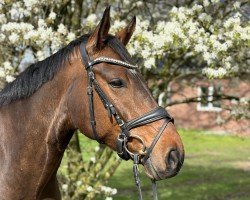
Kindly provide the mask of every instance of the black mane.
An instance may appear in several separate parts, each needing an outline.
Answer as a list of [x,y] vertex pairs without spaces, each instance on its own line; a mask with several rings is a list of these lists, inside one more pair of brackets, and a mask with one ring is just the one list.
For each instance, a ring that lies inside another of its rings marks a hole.
[[[35,63],[28,67],[25,71],[18,75],[14,81],[6,85],[4,89],[0,93],[0,106],[6,105],[14,101],[19,99],[23,99],[28,97],[35,93],[42,85],[50,80],[52,80],[55,75],[62,66],[64,66],[65,62],[68,62],[71,54],[74,50],[76,46],[78,46],[84,41],[88,39],[89,35],[85,35],[73,41],[63,48],[54,54],[42,61]],[[112,36],[109,36],[106,41],[108,46],[109,46],[117,53],[118,53],[123,60],[131,63],[132,59],[127,51],[118,39]]]

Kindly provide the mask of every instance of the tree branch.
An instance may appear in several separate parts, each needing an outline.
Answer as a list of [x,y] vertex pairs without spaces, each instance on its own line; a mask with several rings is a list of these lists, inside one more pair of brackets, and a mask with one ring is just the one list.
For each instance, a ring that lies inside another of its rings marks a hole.
[[[204,98],[213,97],[213,100],[207,101],[206,101],[207,103],[214,102],[220,100],[235,100],[239,101],[240,99],[239,97],[228,95],[223,94],[221,95],[207,95],[201,96]],[[190,103],[201,102],[201,97],[197,96],[195,97],[187,98],[180,100],[173,101],[166,104],[166,108],[168,106],[178,105],[179,104]]]

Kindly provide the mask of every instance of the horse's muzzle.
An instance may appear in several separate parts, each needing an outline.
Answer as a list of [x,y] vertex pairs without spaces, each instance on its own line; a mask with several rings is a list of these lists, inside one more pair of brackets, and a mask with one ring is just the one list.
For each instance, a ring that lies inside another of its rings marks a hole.
[[165,169],[161,169],[157,166],[156,162],[153,162],[153,159],[150,157],[144,164],[146,174],[152,179],[155,180],[161,180],[173,177],[173,176],[177,175],[181,168],[183,164],[184,160],[184,154],[181,154],[180,151],[179,151],[175,149],[171,149],[167,154],[165,158],[165,161],[166,165]]

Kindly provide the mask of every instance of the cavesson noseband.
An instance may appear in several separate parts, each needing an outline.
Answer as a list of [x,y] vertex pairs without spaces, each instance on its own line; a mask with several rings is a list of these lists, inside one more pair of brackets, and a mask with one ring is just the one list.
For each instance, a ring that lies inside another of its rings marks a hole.
[[[117,139],[116,145],[117,147],[117,153],[121,158],[125,160],[134,159],[134,166],[133,168],[135,180],[139,193],[139,199],[142,199],[142,197],[140,185],[140,181],[138,175],[138,165],[140,162],[144,164],[149,159],[154,147],[160,138],[164,130],[169,122],[174,122],[173,118],[169,115],[165,109],[161,107],[158,107],[147,113],[139,117],[126,122],[120,116],[116,110],[114,106],[104,93],[95,77],[93,70],[94,66],[100,63],[107,63],[124,67],[130,69],[138,69],[137,66],[131,64],[126,62],[110,58],[104,57],[100,57],[95,59],[91,61],[86,50],[86,40],[80,44],[80,52],[82,57],[82,61],[84,65],[87,72],[87,93],[88,97],[89,109],[90,121],[94,137],[99,143],[104,143],[99,137],[97,133],[96,127],[96,123],[94,111],[93,96],[93,87],[107,110],[110,118],[113,116],[120,127],[121,131]],[[130,134],[131,129],[151,123],[162,119],[165,119],[163,124],[150,146],[151,147],[146,147],[143,140],[138,136]],[[127,143],[129,138],[134,138],[138,140],[144,145],[143,154],[135,154],[129,151],[127,147]],[[153,187],[154,199],[157,199],[156,186],[153,179]],[[152,171],[155,172],[154,168]],[[157,176],[157,173],[154,174]]]

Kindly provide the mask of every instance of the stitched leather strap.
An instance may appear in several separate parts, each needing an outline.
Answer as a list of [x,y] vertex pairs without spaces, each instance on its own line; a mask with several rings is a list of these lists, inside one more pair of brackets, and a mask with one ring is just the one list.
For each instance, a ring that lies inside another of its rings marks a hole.
[[171,118],[167,118],[164,122],[160,130],[154,139],[150,146],[146,151],[146,153],[142,160],[142,163],[145,163],[149,157],[153,150],[153,149],[157,143],[163,133],[163,132],[168,124],[171,120]]
[[137,118],[129,121],[128,123],[127,121],[127,126],[128,130],[129,130],[136,127],[140,126],[157,121],[161,119],[167,118],[168,119],[171,121],[173,121],[173,120],[165,109],[161,107],[157,107],[157,108],[153,110],[148,113],[144,114],[144,115]]
[[86,50],[86,47],[87,41],[83,41],[80,45],[80,51],[82,59],[82,61],[84,65],[85,69],[89,68],[89,58],[88,54]]

